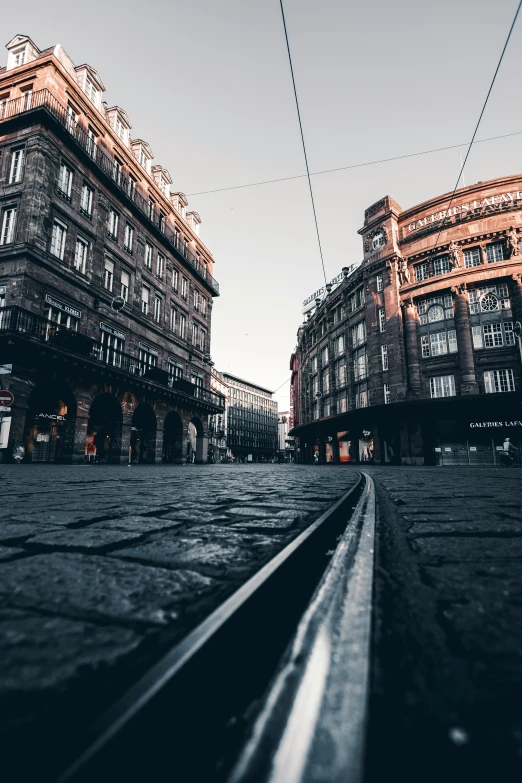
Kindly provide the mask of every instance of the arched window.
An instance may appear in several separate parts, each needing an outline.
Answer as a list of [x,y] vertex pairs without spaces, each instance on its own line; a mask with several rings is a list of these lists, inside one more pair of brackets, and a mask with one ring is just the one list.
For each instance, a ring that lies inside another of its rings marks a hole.
[[428,322],[432,323],[444,320],[444,309],[440,304],[435,304],[430,307],[428,311]]

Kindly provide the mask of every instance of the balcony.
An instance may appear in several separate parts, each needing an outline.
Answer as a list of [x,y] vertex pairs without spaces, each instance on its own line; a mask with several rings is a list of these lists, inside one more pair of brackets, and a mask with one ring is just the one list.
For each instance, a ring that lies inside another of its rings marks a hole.
[[180,400],[193,403],[196,399],[211,414],[222,413],[225,408],[225,400],[223,396],[184,380],[173,380],[166,371],[156,366],[150,366],[139,362],[137,358],[122,352],[111,349],[86,335],[49,321],[31,312],[18,307],[0,308],[0,338],[20,338],[30,343],[42,344],[52,350],[82,358],[95,366],[104,367],[116,372],[129,376],[129,380],[138,378],[155,387],[160,391],[169,395],[179,404]]
[[130,200],[144,218],[150,221],[168,243],[215,296],[219,296],[219,285],[176,233],[167,228],[164,215],[157,209],[137,190],[133,181],[122,174],[117,164],[95,144],[86,131],[68,115],[66,110],[48,89],[44,89],[32,93],[32,100],[28,108],[25,96],[0,104],[0,122],[40,109],[46,110],[88,156],[99,170],[106,176],[125,198]]

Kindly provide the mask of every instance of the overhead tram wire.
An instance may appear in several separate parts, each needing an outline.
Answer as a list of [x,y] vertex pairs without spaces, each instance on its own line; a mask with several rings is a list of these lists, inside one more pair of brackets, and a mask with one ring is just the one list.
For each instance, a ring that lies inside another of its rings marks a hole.
[[280,5],[288,56],[296,106],[301,136],[310,194],[315,224],[319,249],[322,267],[325,283],[327,286],[327,281],[323,255],[316,211],[307,156],[303,130],[297,93],[291,56],[283,5],[283,0],[280,0]]
[[[514,17],[506,39],[489,88],[483,105],[470,143],[456,183],[451,196],[446,212],[450,210],[451,206],[473,144],[495,82],[498,73],[512,33],[522,6],[522,0],[519,1]],[[442,231],[446,217],[440,220],[439,230],[433,248],[434,252]]]
[[[446,146],[382,159],[378,159],[310,173],[311,177],[364,167],[416,157],[459,148],[467,146],[468,142]],[[281,178],[238,185],[191,193],[186,194],[191,197],[210,194],[233,190],[260,186],[305,178],[308,174],[301,174]],[[507,138],[522,134],[522,130],[489,138],[475,140],[474,145]]]

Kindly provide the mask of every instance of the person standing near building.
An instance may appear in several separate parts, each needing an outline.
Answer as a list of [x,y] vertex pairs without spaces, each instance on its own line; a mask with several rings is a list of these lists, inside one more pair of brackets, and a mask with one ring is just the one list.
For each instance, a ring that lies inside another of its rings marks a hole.
[[517,449],[511,442],[509,437],[506,437],[503,444],[503,464],[508,467],[513,466],[514,462],[515,453]]

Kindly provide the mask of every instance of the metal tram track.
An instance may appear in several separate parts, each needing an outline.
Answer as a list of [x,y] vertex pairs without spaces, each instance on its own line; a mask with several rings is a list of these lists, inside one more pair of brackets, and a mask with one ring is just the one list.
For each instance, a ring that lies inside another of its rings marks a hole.
[[100,783],[113,780],[190,783],[361,783],[369,682],[370,638],[375,516],[375,495],[372,479],[362,472],[358,483],[162,658],[88,729],[75,749],[69,748],[68,767],[64,760],[55,783]]

